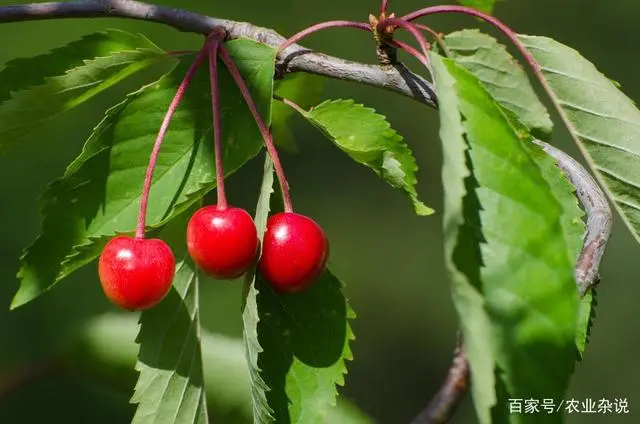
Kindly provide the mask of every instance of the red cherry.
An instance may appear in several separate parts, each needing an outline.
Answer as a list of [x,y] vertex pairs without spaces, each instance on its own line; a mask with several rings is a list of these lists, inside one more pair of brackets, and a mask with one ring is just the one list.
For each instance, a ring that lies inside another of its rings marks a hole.
[[187,232],[187,245],[189,253],[197,265],[206,273],[217,279],[234,279],[245,273],[255,261],[259,242],[255,225],[250,215],[243,209],[233,207],[219,208],[215,205],[204,207],[195,212],[188,223]]
[[323,229],[313,220],[303,215],[291,212],[277,214],[270,217],[267,222],[267,228],[264,235],[262,253],[259,263],[259,271],[277,292],[288,293],[297,292],[309,287],[315,283],[326,267],[329,254],[329,245]]
[[169,291],[173,280],[175,268],[175,259],[170,247],[163,241],[159,239],[147,239],[119,236],[110,240],[102,251],[99,260],[99,277],[106,296],[115,304],[125,309],[132,310],[138,310],[147,309],[159,303]]

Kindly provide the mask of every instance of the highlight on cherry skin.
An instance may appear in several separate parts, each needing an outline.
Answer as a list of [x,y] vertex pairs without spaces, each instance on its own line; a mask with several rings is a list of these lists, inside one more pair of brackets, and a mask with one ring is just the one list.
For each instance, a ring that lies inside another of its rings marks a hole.
[[169,291],[174,277],[175,267],[175,260],[172,250],[164,241],[157,239],[134,238],[125,236],[117,236],[110,240],[102,251],[99,260],[99,278],[105,295],[115,304],[126,310],[142,310],[150,308],[158,304],[166,295]]
[[235,279],[244,274],[255,262],[258,251],[259,241],[256,227],[252,218],[244,209],[233,207],[221,207],[213,205],[201,208],[192,215],[187,227],[187,248],[194,262],[207,274],[217,279]]
[[290,293],[299,292],[311,287],[325,270],[329,254],[329,244],[323,229],[313,220],[306,216],[292,212],[284,212],[272,216],[268,219],[263,241],[262,254],[259,261],[259,270],[262,275],[275,291],[282,293]]

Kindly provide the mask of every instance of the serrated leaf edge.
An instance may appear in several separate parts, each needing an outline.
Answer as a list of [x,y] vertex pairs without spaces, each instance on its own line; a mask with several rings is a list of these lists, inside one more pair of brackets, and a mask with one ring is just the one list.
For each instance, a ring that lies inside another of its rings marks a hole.
[[[415,175],[419,169],[412,151],[407,144],[403,136],[393,129],[390,123],[384,115],[378,113],[375,109],[365,106],[350,99],[332,99],[326,100],[307,111],[296,110],[302,114],[310,124],[320,130],[325,136],[331,140],[334,138],[326,128],[310,117],[311,112],[324,106],[342,104],[358,108],[369,113],[383,124],[384,130],[390,140],[388,145],[401,148],[412,159],[408,166],[408,170],[412,171],[412,176],[408,178],[408,185],[413,191],[400,187],[394,187],[404,192],[410,199],[414,207],[416,213],[423,216],[432,214],[435,211],[426,205],[419,199],[416,189],[417,179]],[[379,152],[385,150],[380,148],[374,148],[370,149],[349,149],[350,151],[367,153],[368,152]],[[341,150],[346,151],[340,146],[334,143]],[[365,164],[377,174],[378,172]]]

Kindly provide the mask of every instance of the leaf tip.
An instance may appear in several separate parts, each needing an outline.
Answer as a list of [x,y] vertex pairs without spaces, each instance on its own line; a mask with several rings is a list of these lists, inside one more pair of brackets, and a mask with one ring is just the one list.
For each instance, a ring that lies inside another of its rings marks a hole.
[[14,296],[9,306],[9,310],[12,311],[28,303],[40,295],[42,291],[36,290],[32,287],[28,288],[22,281],[18,290]]
[[417,215],[422,216],[429,216],[434,214],[435,210],[429,207],[420,201],[416,199],[414,201],[414,208]]

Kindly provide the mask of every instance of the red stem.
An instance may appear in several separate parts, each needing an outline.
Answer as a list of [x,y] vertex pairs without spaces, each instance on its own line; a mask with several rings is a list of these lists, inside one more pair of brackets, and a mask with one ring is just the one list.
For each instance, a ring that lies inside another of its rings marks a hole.
[[412,23],[415,28],[428,32],[430,34],[437,40],[441,38],[441,34],[429,27],[425,25],[420,24]]
[[237,67],[223,43],[220,43],[218,49],[219,56],[225,64],[238,87],[250,110],[256,122],[263,137],[266,148],[273,162],[275,171],[280,184],[285,212],[293,212],[293,208],[287,180],[270,132],[264,121],[261,117],[258,111],[255,103],[246,84]]
[[279,53],[291,45],[299,41],[309,35],[320,30],[329,28],[340,27],[348,27],[355,28],[367,31],[371,30],[369,24],[351,21],[336,20],[338,21],[330,21],[317,24],[307,28],[293,35],[278,47],[277,54]]
[[388,0],[382,0],[380,10],[380,14],[381,16],[386,14],[387,10],[387,8]]
[[413,35],[413,36],[419,44],[425,59],[427,62],[421,61],[429,71],[433,74],[431,71],[431,66],[428,57],[429,44],[421,32],[412,24],[403,18],[386,18],[379,22],[376,29],[378,32],[382,32],[389,26],[401,27]]
[[145,177],[142,193],[135,238],[143,239],[145,235],[147,209],[153,174],[161,146],[167,132],[170,123],[173,116],[197,70],[203,61],[207,54],[207,45],[205,44],[196,57],[179,86],[175,95],[168,108],[155,141],[150,157]]
[[442,49],[446,56],[450,56],[450,52],[443,39],[443,34],[438,32],[427,26],[411,22],[413,25],[420,30],[424,31],[430,34],[434,39],[434,40]]
[[208,41],[209,51],[209,59],[210,81],[212,106],[214,145],[215,162],[216,172],[217,206],[218,210],[224,210],[228,206],[225,192],[223,160],[221,127],[220,124],[220,113],[219,92],[217,62],[217,56],[218,48],[220,43],[219,39],[215,37],[211,37]]
[[486,14],[472,8],[461,6],[449,5],[451,6],[439,6],[429,7],[412,12],[400,18],[400,20],[409,22],[422,17],[435,14],[446,13],[458,13],[467,15],[477,17],[487,22],[502,32],[514,45],[517,49],[524,57],[526,61],[542,84],[547,88],[547,84],[542,75],[539,66],[533,57],[519,41],[515,32],[495,17]]

